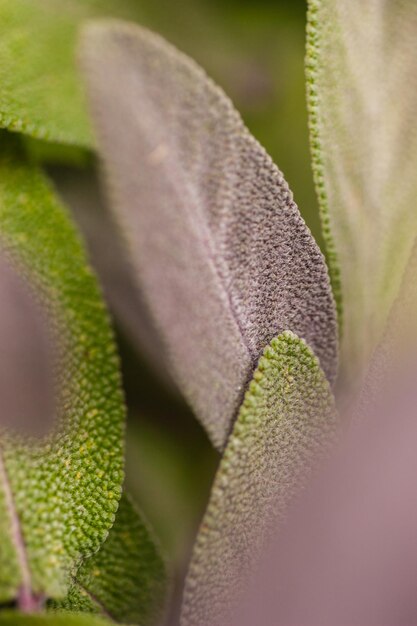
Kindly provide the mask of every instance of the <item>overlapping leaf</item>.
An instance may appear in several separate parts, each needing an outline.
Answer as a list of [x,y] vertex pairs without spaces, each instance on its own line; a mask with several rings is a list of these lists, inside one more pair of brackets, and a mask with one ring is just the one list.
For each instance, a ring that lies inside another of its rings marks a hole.
[[116,623],[152,624],[160,617],[163,610],[167,579],[164,563],[155,544],[152,534],[127,497],[122,496],[115,523],[110,532],[109,536],[98,553],[83,562],[78,570],[66,600],[55,604],[55,610],[83,611],[103,614]]
[[395,298],[417,229],[417,214],[415,210],[417,153],[417,134],[415,128],[415,112],[417,104],[416,56],[413,52],[417,33],[417,4],[412,0],[393,2],[374,0],[365,3],[355,0],[310,0],[307,57],[307,71],[313,165],[329,248],[329,255],[336,295],[343,308],[343,335],[341,363],[342,383],[350,387],[360,375],[373,349],[381,337],[389,310]]
[[0,126],[7,129],[26,133],[32,136],[59,142],[92,147],[93,139],[77,72],[75,58],[75,43],[80,22],[95,15],[116,15],[133,19],[142,14],[140,4],[134,0],[70,0],[0,0]]
[[382,340],[374,352],[354,414],[354,425],[329,466],[311,490],[289,517],[286,526],[264,553],[259,569],[232,625],[247,626],[259,623],[265,626],[276,626],[292,624],[319,624],[325,626],[340,624],[411,624],[416,622],[417,608],[414,583],[417,559],[414,540],[417,517],[415,490],[417,432],[416,421],[417,330],[415,325],[417,306],[417,244],[414,245],[398,296],[392,308]]
[[[0,545],[0,597],[2,602],[19,598],[22,605],[48,597],[64,595],[67,587],[69,570],[80,557],[98,549],[113,522],[120,495],[122,476],[122,442],[124,413],[117,359],[112,334],[95,279],[87,265],[81,245],[68,218],[41,174],[16,158],[4,138],[0,156],[0,233],[1,263],[6,262],[17,301],[16,319],[8,329],[15,334],[15,350],[9,358],[21,358],[41,370],[44,366],[44,353],[24,355],[21,343],[26,337],[19,337],[19,317],[30,302],[31,307],[23,321],[35,310],[47,329],[51,345],[52,381],[54,408],[44,416],[48,428],[29,428],[26,420],[22,420],[18,432],[2,417],[0,495],[2,538]],[[10,372],[15,372],[16,378],[10,382],[16,394],[25,393],[26,368],[10,362]],[[34,372],[36,393],[33,398],[37,418],[42,407],[43,390],[37,379],[39,373]],[[26,346],[28,351],[38,348],[34,337]],[[13,318],[3,314],[0,324]],[[20,410],[20,403],[11,406]],[[7,334],[1,330],[2,341]]]
[[199,531],[186,583],[182,619],[183,626],[219,626],[226,624],[242,591],[271,530],[276,530],[294,493],[300,488],[320,455],[324,453],[334,435],[336,423],[333,399],[327,380],[310,348],[292,333],[284,332],[267,347],[255,373],[227,446],[216,477],[209,506]]
[[251,375],[264,346],[287,327],[306,339],[315,351],[330,381],[336,373],[336,329],[334,307],[324,260],[299,213],[283,176],[244,126],[229,100],[192,61],[152,33],[135,26],[114,21],[94,23],[85,32],[82,49],[82,61],[115,212],[129,244],[130,257],[137,281],[165,343],[175,379],[217,446],[222,447]]

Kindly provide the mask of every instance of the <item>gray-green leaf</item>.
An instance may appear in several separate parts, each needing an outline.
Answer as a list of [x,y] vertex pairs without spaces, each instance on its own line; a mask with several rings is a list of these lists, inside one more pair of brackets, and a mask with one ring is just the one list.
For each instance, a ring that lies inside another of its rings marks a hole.
[[115,21],[92,22],[83,36],[81,57],[114,209],[129,246],[129,252],[136,279],[164,341],[173,376],[217,447],[223,446],[263,347],[276,335],[289,328],[311,344],[331,382],[335,378],[337,354],[335,311],[324,259],[300,215],[281,172],[247,130],[225,94],[213,84],[196,64],[156,35],[137,26]]
[[209,505],[198,534],[186,583],[181,624],[185,626],[221,626],[226,624],[253,569],[271,531],[275,531],[296,491],[301,487],[320,455],[324,453],[334,436],[336,422],[334,401],[327,380],[310,348],[292,333],[284,332],[267,347],[255,373],[227,446],[215,480]]
[[341,383],[349,388],[358,380],[373,349],[381,337],[389,311],[397,293],[401,279],[417,230],[417,214],[415,207],[417,188],[417,134],[415,130],[415,114],[417,106],[416,56],[414,52],[417,35],[417,4],[412,0],[387,1],[383,0],[309,0],[307,63],[307,77],[313,163],[315,177],[329,249],[329,257],[337,299],[343,311],[343,339],[341,349]]
[[[107,315],[94,277],[86,262],[85,254],[73,226],[40,172],[20,161],[8,147],[4,137],[0,154],[0,247],[11,273],[15,272],[40,311],[52,343],[53,381],[55,408],[53,415],[47,415],[47,436],[28,441],[26,436],[34,434],[23,423],[18,434],[3,419],[0,443],[0,513],[2,537],[0,544],[0,602],[18,599],[23,605],[34,600],[64,595],[67,589],[69,572],[79,558],[97,551],[112,525],[120,496],[123,473],[123,455],[124,407],[120,384],[119,364]],[[28,362],[38,359],[36,367],[43,368],[43,357],[41,353],[28,355]],[[40,386],[32,402],[39,402]],[[36,343],[29,343],[27,349],[36,349]],[[15,358],[24,352],[16,348]],[[18,323],[10,332],[19,331]],[[17,347],[22,338],[15,337]],[[15,393],[22,392],[14,385]],[[16,366],[17,376],[22,374]]]
[[128,498],[124,495],[121,500],[114,524],[107,539],[97,554],[84,561],[78,570],[66,600],[60,603],[54,603],[54,608],[59,610],[82,611],[101,613],[117,623],[154,624],[163,612],[167,583],[167,576],[164,562],[156,545],[155,540],[148,526],[133,506]]

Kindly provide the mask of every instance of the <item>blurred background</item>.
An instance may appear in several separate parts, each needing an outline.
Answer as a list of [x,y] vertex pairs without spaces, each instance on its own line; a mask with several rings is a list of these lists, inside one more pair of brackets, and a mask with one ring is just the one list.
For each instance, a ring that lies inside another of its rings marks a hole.
[[[302,213],[317,240],[321,244],[318,216],[310,166],[305,96],[304,61],[306,2],[302,0],[234,0],[139,0],[143,14],[142,23],[160,33],[197,61],[231,98],[254,136],[261,142],[284,173]],[[127,487],[140,505],[157,532],[163,547],[179,580],[207,500],[218,459],[203,431],[181,400],[159,382],[132,347],[128,338],[119,331],[119,341],[123,362],[123,371],[129,409],[129,419],[127,443]]]

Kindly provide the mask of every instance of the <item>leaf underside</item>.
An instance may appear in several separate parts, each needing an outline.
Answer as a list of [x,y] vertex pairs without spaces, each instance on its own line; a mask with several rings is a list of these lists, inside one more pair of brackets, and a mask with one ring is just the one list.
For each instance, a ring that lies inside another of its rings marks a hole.
[[141,28],[113,20],[94,23],[87,27],[82,40],[81,57],[113,208],[129,246],[129,254],[136,280],[162,336],[176,381],[217,447],[222,448],[243,397],[244,390],[266,343],[288,327],[311,344],[331,382],[336,376],[337,347],[335,311],[324,259],[301,217],[282,174],[250,134],[225,94],[212,83],[197,65],[157,36]]
[[414,0],[401,0],[397,2],[348,0],[309,0],[307,60],[307,78],[313,167],[329,249],[329,257],[339,308],[343,308],[343,339],[341,347],[341,383],[349,390],[360,378],[369,356],[381,337],[390,308],[396,296],[417,230],[415,199],[417,191],[417,134],[415,126],[415,113],[417,106],[417,60],[413,51],[417,33],[417,6]]
[[303,484],[317,459],[324,452],[334,436],[336,423],[334,402],[327,380],[310,348],[291,332],[285,332],[273,341],[265,350],[246,395],[216,476],[209,505],[198,534],[185,586],[181,625],[186,626],[220,626],[227,623],[271,531],[275,532],[293,496]]
[[78,570],[73,583],[65,600],[59,603],[54,603],[52,608],[59,610],[80,611],[105,614],[111,620],[118,623],[153,624],[162,614],[167,581],[165,566],[150,530],[133,506],[127,496],[123,494],[115,521],[107,539],[97,554],[84,561]]
[[[79,558],[98,549],[113,522],[120,496],[123,473],[123,455],[124,407],[120,384],[119,365],[109,323],[94,276],[88,266],[79,240],[67,216],[39,171],[19,161],[3,137],[3,144],[0,154],[0,248],[11,267],[27,287],[40,310],[50,332],[54,355],[54,389],[56,409],[47,437],[28,440],[3,426],[0,447],[0,514],[2,534],[0,545],[0,602],[13,601],[21,591],[50,598],[65,595],[70,570]],[[43,356],[30,354],[29,361]]]

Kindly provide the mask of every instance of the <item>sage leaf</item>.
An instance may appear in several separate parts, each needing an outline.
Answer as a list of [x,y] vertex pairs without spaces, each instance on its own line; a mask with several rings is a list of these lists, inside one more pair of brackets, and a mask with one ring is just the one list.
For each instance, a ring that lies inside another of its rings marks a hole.
[[110,20],[91,23],[84,32],[80,55],[114,212],[127,242],[135,278],[164,342],[175,380],[218,448],[222,449],[261,351],[273,337],[288,328],[304,338],[316,353],[330,381],[335,380],[337,351],[335,311],[324,259],[300,215],[282,174],[248,131],[226,95],[191,60],[153,33],[131,24]]
[[284,332],[266,348],[248,390],[216,475],[209,504],[197,537],[185,586],[181,625],[186,626],[220,626],[228,623],[271,531],[275,533],[283,519],[291,499],[305,482],[319,456],[325,453],[335,435],[336,419],[334,401],[329,385],[316,357],[306,343],[290,332]]
[[97,553],[83,562],[77,572],[66,599],[60,603],[54,603],[53,608],[59,610],[84,611],[103,614],[114,622],[147,625],[156,623],[162,612],[167,585],[167,576],[164,562],[156,545],[155,540],[148,526],[136,510],[126,495],[122,495],[115,522],[106,541]]
[[[46,598],[64,596],[67,590],[69,572],[80,558],[97,550],[113,523],[120,496],[123,473],[123,438],[125,413],[120,383],[119,364],[107,315],[95,278],[87,264],[83,248],[71,222],[39,170],[24,163],[3,138],[0,154],[0,253],[25,286],[41,312],[53,344],[52,364],[55,411],[48,423],[47,435],[34,438],[32,431],[10,429],[2,417],[0,439],[0,513],[2,536],[0,544],[0,597],[3,602],[15,600],[25,608]],[[42,353],[27,355],[29,363],[38,358],[38,367],[42,368]],[[15,364],[10,364],[11,372],[16,371],[21,374]],[[36,405],[40,389],[32,399]],[[37,348],[31,342],[26,349]],[[22,338],[14,337],[17,345]],[[15,356],[21,356],[20,347]]]
[[413,0],[394,2],[375,0],[365,3],[355,0],[309,0],[307,58],[307,78],[313,166],[329,251],[330,267],[337,299],[343,311],[343,335],[341,347],[341,382],[348,390],[358,385],[370,355],[380,339],[392,304],[395,298],[417,231],[417,215],[415,210],[417,150],[417,136],[415,130],[415,111],[417,106],[416,57],[412,52],[417,35],[417,6]]
[[79,23],[94,16],[113,15],[135,19],[143,15],[140,5],[134,0],[59,0],[0,0],[0,127],[50,141],[74,144],[89,148],[93,147],[93,138],[75,62],[75,47]]

